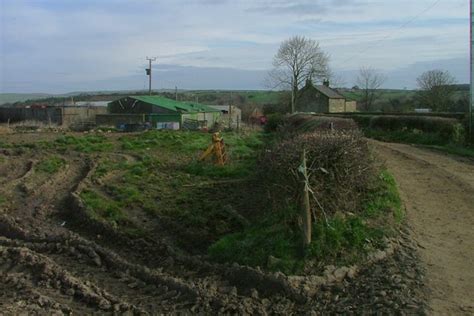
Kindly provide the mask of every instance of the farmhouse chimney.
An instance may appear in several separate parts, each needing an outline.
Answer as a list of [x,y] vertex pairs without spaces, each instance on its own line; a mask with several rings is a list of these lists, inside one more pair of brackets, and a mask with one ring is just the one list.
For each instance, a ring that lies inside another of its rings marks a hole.
[[324,80],[323,83],[324,86],[329,87],[330,83],[329,80]]

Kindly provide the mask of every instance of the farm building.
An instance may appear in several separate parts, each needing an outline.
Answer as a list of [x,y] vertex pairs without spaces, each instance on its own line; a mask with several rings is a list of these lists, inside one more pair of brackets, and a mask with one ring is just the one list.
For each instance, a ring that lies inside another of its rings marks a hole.
[[0,122],[5,123],[15,123],[27,121],[34,122],[40,122],[46,124],[52,124],[67,127],[78,124],[91,123],[95,122],[96,115],[106,113],[106,108],[102,107],[88,106],[59,106],[37,105],[30,105],[32,106],[18,107],[8,107],[0,108]]
[[160,96],[128,96],[109,103],[107,114],[97,116],[96,120],[98,125],[107,125],[118,126],[124,124],[129,124],[150,123],[154,128],[163,129],[177,129],[184,128],[191,129],[208,128],[212,127],[221,115],[221,111],[199,103],[177,101]]
[[344,112],[356,112],[356,102],[348,100],[343,96],[333,89],[329,87],[329,82],[325,81],[323,85],[314,85],[309,81],[307,81],[306,85],[300,90],[296,109],[299,112],[333,113]]
[[240,125],[241,119],[241,114],[242,110],[237,107],[232,105],[210,105],[210,107],[219,110],[221,113],[220,121],[224,126],[237,127]]

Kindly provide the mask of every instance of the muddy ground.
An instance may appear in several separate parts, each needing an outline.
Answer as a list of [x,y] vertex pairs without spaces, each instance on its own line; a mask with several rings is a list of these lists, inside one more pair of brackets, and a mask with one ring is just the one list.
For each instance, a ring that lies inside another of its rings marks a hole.
[[[472,290],[472,271],[469,267],[474,252],[472,248],[472,177],[462,170],[473,170],[471,162],[461,162],[440,154],[414,148],[377,144],[377,149],[399,181],[402,195],[407,206],[409,227],[401,231],[392,255],[383,256],[376,262],[362,266],[357,273],[345,273],[341,278],[339,269],[328,267],[331,282],[309,282],[303,292],[290,278],[278,273],[272,274],[236,265],[226,265],[209,262],[205,256],[193,254],[175,246],[156,226],[154,235],[147,238],[133,238],[84,219],[80,214],[81,206],[76,193],[88,181],[94,165],[94,156],[67,152],[61,155],[68,162],[62,171],[51,176],[38,173],[34,167],[39,158],[37,152],[8,149],[0,149],[0,195],[5,198],[0,205],[0,310],[6,315],[22,313],[91,314],[139,314],[202,313],[275,314],[382,313],[386,314],[473,313],[468,297]],[[54,136],[38,133],[22,139],[49,139]],[[2,136],[2,142],[16,142],[15,135]],[[426,268],[428,291],[426,291],[424,273]],[[424,303],[427,294],[430,307]],[[448,170],[445,165],[454,167]]]

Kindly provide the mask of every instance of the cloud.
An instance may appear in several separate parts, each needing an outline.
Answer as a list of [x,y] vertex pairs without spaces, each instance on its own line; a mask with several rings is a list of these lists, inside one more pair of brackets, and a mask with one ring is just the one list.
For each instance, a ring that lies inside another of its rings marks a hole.
[[[435,69],[439,69],[449,71],[456,79],[458,83],[469,83],[469,56],[466,56],[458,58],[442,59],[428,61],[418,62],[389,70],[379,69],[376,71],[383,73],[387,78],[382,88],[401,88],[416,89],[417,87],[416,78],[420,76],[423,72]],[[358,75],[358,70],[354,69],[355,70],[344,70],[337,72],[337,75],[342,78],[347,86],[351,86],[356,84],[356,79]]]
[[289,2],[287,1],[276,2],[274,1],[265,3],[248,9],[249,12],[260,12],[272,14],[283,15],[317,15],[321,16],[331,10],[338,10],[350,8],[358,8],[361,4],[356,0],[301,0]]
[[[469,11],[467,0],[442,1],[427,12],[433,0],[401,0],[397,1],[373,0],[299,0],[292,1],[204,0],[142,0],[138,1],[116,0],[92,1],[28,0],[0,1],[0,50],[0,91],[18,90],[39,91],[38,88],[65,89],[76,83],[83,86],[88,82],[93,91],[98,84],[114,86],[114,80],[141,75],[146,64],[145,56],[158,56],[157,63],[189,67],[181,70],[217,68],[261,72],[271,67],[272,58],[282,41],[296,34],[317,40],[331,56],[331,66],[338,71],[352,71],[365,64],[384,70],[405,69],[407,81],[411,80],[405,65],[466,57],[469,51]],[[211,78],[205,78],[207,83],[216,82]],[[215,73],[204,71],[207,77]]]

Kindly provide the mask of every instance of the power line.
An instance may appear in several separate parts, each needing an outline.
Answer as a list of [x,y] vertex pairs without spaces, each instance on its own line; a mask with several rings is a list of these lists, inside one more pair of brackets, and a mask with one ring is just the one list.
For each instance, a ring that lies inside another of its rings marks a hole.
[[443,0],[436,0],[436,1],[416,15],[410,19],[406,21],[393,31],[386,35],[382,38],[378,40],[372,45],[371,45],[360,51],[343,61],[340,65],[343,65],[357,57],[362,54],[375,47],[383,41],[391,37],[404,28],[432,9],[442,1]]

